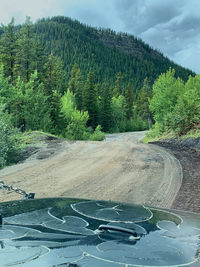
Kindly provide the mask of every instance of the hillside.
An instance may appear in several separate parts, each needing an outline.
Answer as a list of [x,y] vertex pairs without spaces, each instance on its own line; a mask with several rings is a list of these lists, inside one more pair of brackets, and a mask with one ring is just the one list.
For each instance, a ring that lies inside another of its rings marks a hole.
[[106,80],[111,82],[115,81],[116,74],[120,72],[123,73],[124,83],[131,82],[135,89],[140,89],[145,77],[147,77],[152,85],[159,74],[165,72],[171,67],[176,70],[176,75],[186,81],[189,75],[193,73],[189,70],[175,64],[159,52],[153,49],[142,41],[130,35],[123,33],[115,33],[114,31],[106,29],[96,29],[85,25],[66,17],[54,17],[52,18],[42,19],[37,22],[34,27],[37,35],[42,41],[47,53],[53,52],[56,55],[61,57],[64,63],[64,67],[67,71],[68,74],[75,62],[77,63],[85,76],[91,68],[92,68],[96,75],[98,81],[101,83]]
[[[183,125],[186,130],[196,127],[197,113],[193,107],[188,108],[194,113],[183,115],[182,109],[185,100],[179,103],[178,98],[185,87],[186,93],[184,97],[188,99],[187,92],[192,86],[194,73],[182,67],[177,65],[142,41],[130,35],[123,33],[117,33],[108,29],[98,29],[87,26],[65,17],[57,17],[42,19],[33,24],[28,16],[26,20],[22,25],[15,26],[13,19],[7,26],[2,26],[0,30],[0,104],[2,108],[3,123],[8,124],[7,112],[10,116],[10,124],[24,132],[30,130],[41,130],[66,137],[74,140],[102,140],[104,136],[101,130],[111,133],[116,132],[135,131],[149,129],[157,119],[154,112],[163,113],[160,119],[164,119],[165,127],[181,126],[177,130],[179,134],[183,134],[182,118],[185,122],[186,115],[189,121]],[[173,125],[168,123],[169,114],[172,118]],[[153,103],[150,110],[149,102],[152,98]],[[177,101],[178,107],[171,113]],[[163,80],[167,89],[163,91]],[[152,90],[152,84],[159,85]],[[158,90],[158,100],[156,97],[155,90]],[[176,122],[178,113],[179,123]],[[198,76],[194,81],[198,83]],[[194,95],[195,101],[199,99]],[[189,119],[194,116],[194,120]]]

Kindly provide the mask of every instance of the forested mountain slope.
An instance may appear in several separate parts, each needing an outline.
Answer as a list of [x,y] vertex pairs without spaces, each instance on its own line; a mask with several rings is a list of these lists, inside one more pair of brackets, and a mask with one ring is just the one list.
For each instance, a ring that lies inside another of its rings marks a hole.
[[[65,17],[57,17],[42,19],[33,24],[28,16],[26,20],[22,25],[15,26],[14,19],[7,25],[0,26],[0,111],[1,147],[4,148],[0,152],[0,167],[10,163],[9,153],[14,153],[12,147],[16,147],[16,152],[21,145],[20,140],[13,144],[14,137],[21,131],[40,130],[75,140],[103,140],[105,133],[145,130],[150,128],[152,123],[156,122],[157,129],[162,132],[171,129],[181,134],[199,126],[199,77],[191,77],[196,75],[189,70],[175,64],[148,45],[132,36],[122,33],[117,34],[110,30],[92,28]],[[8,146],[8,135],[10,139],[10,146]]]
[[146,76],[151,84],[152,84],[161,73],[166,72],[171,67],[176,70],[176,75],[186,81],[189,74],[193,74],[191,71],[175,64],[159,52],[153,49],[142,41],[130,35],[123,33],[116,34],[113,30],[97,29],[82,24],[69,18],[63,17],[54,17],[52,18],[42,19],[37,22],[34,27],[37,35],[41,40],[46,49],[47,53],[53,52],[56,56],[60,56],[62,58],[65,68],[69,73],[74,63],[77,63],[85,76],[91,68],[93,70],[99,82],[106,81],[112,82],[115,81],[117,73],[121,72],[123,77],[123,81],[126,85],[129,81],[134,86],[135,90],[140,89]]

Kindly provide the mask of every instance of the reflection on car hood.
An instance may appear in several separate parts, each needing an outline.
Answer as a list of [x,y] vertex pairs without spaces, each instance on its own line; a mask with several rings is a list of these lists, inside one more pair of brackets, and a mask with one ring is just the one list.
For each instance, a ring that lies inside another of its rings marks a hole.
[[181,211],[176,211],[164,210],[138,205],[101,201],[60,198],[53,198],[51,199],[41,199],[25,201],[18,201],[3,203],[0,204],[0,212],[3,217],[3,224],[0,228],[0,267],[10,266],[31,267],[39,266],[43,267],[64,266],[110,267],[151,266],[181,266],[200,267],[200,214],[188,213]]

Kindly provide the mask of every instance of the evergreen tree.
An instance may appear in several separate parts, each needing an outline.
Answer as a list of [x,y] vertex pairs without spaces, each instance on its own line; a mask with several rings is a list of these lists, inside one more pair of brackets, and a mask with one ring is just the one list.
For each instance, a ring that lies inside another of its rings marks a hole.
[[36,45],[35,40],[34,27],[30,19],[30,17],[27,17],[25,22],[20,29],[19,33],[18,34],[17,44],[16,59],[15,70],[15,74],[16,80],[18,76],[20,76],[24,82],[28,82],[32,73],[34,72],[37,66],[36,61],[37,60],[36,55]]
[[45,94],[49,96],[53,95],[53,91],[57,91],[58,93],[63,94],[66,89],[65,86],[64,78],[63,65],[61,59],[55,56],[51,53],[48,58],[47,61],[44,66],[44,79],[43,79],[45,87]]
[[0,66],[0,104],[3,104],[7,111],[10,113],[10,108],[13,96],[13,87],[9,82],[9,77],[6,78],[4,74],[4,70],[3,66]]
[[52,130],[54,134],[59,133],[62,131],[62,118],[60,117],[60,113],[61,95],[64,93],[65,89],[64,75],[62,63],[61,59],[56,57],[52,54],[50,54],[47,61],[44,66],[44,79],[43,77],[44,85],[44,92],[47,97],[48,97],[50,116],[52,122],[52,126],[53,126]]
[[75,64],[72,69],[70,75],[70,77],[68,89],[74,94],[75,94],[76,106],[78,110],[82,110],[83,104],[83,98],[82,94],[83,88],[83,80],[82,76],[81,71],[77,64]]
[[37,70],[39,80],[44,82],[43,80],[45,76],[44,70],[44,66],[48,59],[48,56],[46,55],[44,47],[41,42],[40,38],[36,36],[35,44],[35,60],[36,58],[35,66],[35,70]]
[[19,158],[21,149],[22,149],[22,139],[19,132],[16,128],[14,128],[11,122],[11,116],[4,111],[1,105],[0,107],[0,169],[5,166],[12,163],[16,163]]
[[12,100],[11,105],[11,112],[12,116],[11,120],[13,125],[18,128],[23,132],[26,130],[26,123],[24,114],[25,112],[25,106],[26,104],[25,99],[26,101],[25,92],[25,84],[19,76],[16,83],[16,84],[14,87],[14,91]]
[[49,111],[48,97],[44,95],[44,87],[43,83],[40,83],[37,76],[37,71],[35,71],[31,76],[29,81],[25,86],[25,103],[24,114],[26,126],[26,130],[41,130],[45,131],[50,132],[52,127]]
[[14,77],[14,68],[16,57],[16,47],[17,37],[16,30],[14,24],[14,19],[12,19],[8,26],[3,26],[2,28],[3,32],[1,36],[0,43],[0,61],[4,66],[4,72],[6,76],[6,77],[10,77],[10,81],[12,84]]
[[135,115],[136,117],[140,117],[141,119],[146,120],[149,122],[149,127],[152,121],[153,120],[151,111],[149,109],[149,102],[152,97],[152,90],[149,82],[147,78],[144,79],[144,80],[142,89],[139,92],[137,96],[136,104],[135,109]]
[[124,96],[120,95],[119,97],[113,97],[112,100],[111,104],[112,110],[113,128],[113,132],[124,132],[126,129],[127,117],[126,119],[127,109],[126,100]]
[[93,71],[91,70],[90,70],[87,77],[87,80],[86,80],[83,92],[83,110],[88,112],[89,115],[88,126],[92,126],[93,129],[95,129],[97,125],[97,116],[98,118],[97,109],[97,97],[95,83],[95,76]]
[[112,113],[111,102],[112,98],[111,94],[111,90],[108,84],[104,83],[102,86],[102,94],[101,98],[100,103],[101,125],[104,132],[109,132],[113,127]]
[[126,89],[125,95],[127,107],[127,119],[130,120],[133,116],[133,103],[134,99],[133,88],[132,88],[130,83],[129,83]]
[[113,91],[113,95],[116,97],[121,96],[119,95],[123,95],[123,88],[122,77],[122,73],[120,72],[118,73],[117,73],[116,77],[115,86]]

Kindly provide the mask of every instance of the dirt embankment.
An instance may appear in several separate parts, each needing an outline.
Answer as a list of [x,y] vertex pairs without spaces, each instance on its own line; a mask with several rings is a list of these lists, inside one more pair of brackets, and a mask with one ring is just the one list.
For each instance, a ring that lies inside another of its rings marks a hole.
[[[105,141],[101,142],[90,142],[83,141],[71,142],[49,138],[44,138],[41,143],[35,150],[29,149],[31,156],[22,163],[11,167],[6,168],[0,171],[0,179],[6,183],[25,190],[27,192],[35,192],[37,198],[44,197],[57,197],[61,196],[94,199],[112,200],[133,203],[140,203],[154,206],[170,208],[179,190],[182,180],[182,169],[176,158],[164,149],[154,145],[146,145],[139,143],[146,133],[137,131],[136,133],[131,133],[108,135]],[[8,193],[0,190],[0,201],[5,201],[21,198],[14,193]]]
[[200,138],[195,139],[189,138],[182,141],[174,140],[167,140],[153,143],[165,148],[179,160],[182,166],[183,172],[183,179],[181,187],[174,201],[172,208],[179,209],[187,210],[189,211],[200,212]]

